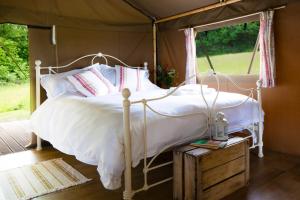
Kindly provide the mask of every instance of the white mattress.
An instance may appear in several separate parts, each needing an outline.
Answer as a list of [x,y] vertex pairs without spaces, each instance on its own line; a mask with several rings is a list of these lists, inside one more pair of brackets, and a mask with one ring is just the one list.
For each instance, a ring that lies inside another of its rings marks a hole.
[[[68,95],[61,96],[57,98],[47,100],[34,112],[31,119],[34,131],[38,135],[43,139],[48,141],[57,149],[67,154],[74,155],[79,160],[86,163],[99,166],[97,167],[102,182],[105,188],[110,189],[118,189],[121,185],[121,179],[122,173],[125,167],[123,141],[123,123],[122,96],[118,94],[99,97],[94,97],[86,98]],[[203,115],[189,117],[182,119],[168,118],[157,115],[148,110],[148,130],[148,156],[153,156],[161,150],[167,145],[174,145],[180,143],[188,142],[195,138],[202,137],[201,133],[206,127],[206,122],[207,118]],[[217,102],[217,109],[223,111],[229,123],[229,131],[234,131],[242,129],[250,125],[253,121],[258,123],[258,104],[254,99],[238,107],[223,110],[220,108],[230,105],[235,105],[245,100],[246,96],[238,94],[221,92]],[[171,96],[165,99],[149,104],[163,113],[174,115],[179,115],[205,111],[206,107],[200,95],[186,95],[182,96]],[[140,104],[131,106],[132,163],[134,168],[144,156],[143,147],[143,106]],[[143,98],[160,96],[166,93],[166,90],[156,90],[136,93],[131,96],[130,100],[135,100]],[[210,105],[215,95],[215,92],[209,92],[206,96]]]

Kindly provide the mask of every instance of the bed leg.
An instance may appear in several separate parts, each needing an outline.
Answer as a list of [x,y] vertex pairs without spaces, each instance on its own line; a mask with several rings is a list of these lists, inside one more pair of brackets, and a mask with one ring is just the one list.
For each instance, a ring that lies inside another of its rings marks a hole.
[[122,92],[123,98],[124,98],[123,103],[123,109],[124,113],[123,116],[124,136],[125,157],[125,170],[124,174],[125,182],[125,189],[123,193],[123,199],[126,200],[131,200],[133,196],[132,187],[132,176],[131,174],[132,170],[132,166],[131,164],[132,160],[131,143],[130,124],[130,103],[129,99],[130,93],[129,89],[125,88]]
[[258,146],[259,150],[258,157],[261,158],[264,156],[263,153],[263,123],[261,114],[262,112],[262,103],[261,90],[262,82],[263,81],[259,80],[256,82],[257,88],[257,98],[259,105],[259,137]]
[[264,157],[263,150],[263,145],[259,144],[259,151],[258,156],[259,158],[263,158]]
[[37,137],[37,146],[36,150],[38,151],[42,150],[42,142],[40,137],[38,135]]
[[264,157],[263,150],[263,124],[261,120],[259,123],[259,134],[258,149],[259,147],[258,151],[259,149],[258,156],[259,158],[263,158]]

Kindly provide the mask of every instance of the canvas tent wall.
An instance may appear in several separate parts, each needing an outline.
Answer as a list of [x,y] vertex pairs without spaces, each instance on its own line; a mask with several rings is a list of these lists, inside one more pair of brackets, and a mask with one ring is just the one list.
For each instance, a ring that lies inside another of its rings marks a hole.
[[[137,0],[66,0],[62,1],[54,0],[25,0],[21,1],[15,0],[0,0],[0,23],[10,22],[30,25],[29,30],[31,67],[33,67],[33,60],[39,58],[47,65],[52,65],[56,63],[55,48],[51,43],[49,27],[53,24],[57,25],[58,43],[57,47],[58,53],[58,62],[62,64],[82,55],[99,51],[112,54],[133,65],[138,65],[147,60],[153,68],[153,62],[152,23],[154,19],[159,19],[219,2],[219,0],[162,0],[158,1],[148,0],[141,1]],[[263,102],[266,115],[265,128],[265,136],[266,146],[276,150],[300,155],[299,144],[298,123],[300,108],[298,104],[299,100],[300,83],[298,78],[300,61],[296,59],[300,50],[300,42],[299,38],[300,26],[298,22],[300,18],[300,2],[296,0],[289,0],[287,8],[279,11],[275,15],[275,33],[276,49],[277,79],[278,87],[263,91]],[[279,6],[285,4],[287,0],[243,0],[234,4],[167,22],[158,25],[158,63],[164,66],[174,66],[179,73],[178,82],[184,79],[185,69],[185,44],[183,32],[178,29],[227,19]],[[34,81],[34,73],[32,73],[32,81]],[[34,98],[34,89],[31,94]]]
[[[59,1],[45,0],[41,1],[29,0],[23,1],[14,0],[10,1],[0,1],[0,23],[10,22],[29,25],[29,57],[31,69],[31,86],[35,86],[34,60],[39,59],[43,61],[43,65],[65,64],[77,57],[91,53],[96,53],[101,50],[104,53],[111,54],[132,65],[141,65],[144,61],[148,61],[150,69],[153,65],[152,60],[152,29],[151,20],[125,2],[120,0],[100,1],[78,1]],[[51,25],[56,25],[57,46],[51,44]],[[34,87],[31,87],[31,97],[35,96]],[[32,98],[32,110],[34,110],[34,98]],[[83,66],[89,63],[78,63]]]
[[[116,56],[126,61],[132,62],[133,65],[140,64],[142,59],[149,62],[151,67],[153,67],[152,59],[147,59],[153,57],[153,45],[151,39],[151,23],[156,20],[160,19],[210,5],[218,4],[220,0],[205,0],[201,1],[195,0],[182,1],[178,0],[164,0],[159,2],[148,0],[141,1],[133,0],[112,0],[108,1],[104,0],[75,0],[59,1],[45,0],[41,1],[31,0],[17,1],[19,0],[9,0],[11,1],[0,0],[0,23],[9,22],[32,25],[30,32],[38,27],[51,27],[54,23],[57,27],[59,39],[58,50],[60,61],[67,61],[72,58],[66,55],[73,55],[73,58],[81,54],[88,53],[97,49],[107,53],[112,53]],[[179,28],[189,27],[226,19],[259,11],[280,5],[285,4],[287,0],[270,0],[266,1],[248,0],[243,0],[218,8],[157,24],[158,28],[158,51],[157,51],[159,63],[164,66],[172,66],[176,68],[180,75],[177,82],[183,81],[185,67],[185,44],[183,32],[178,32]],[[31,53],[29,57],[35,59],[39,55],[34,55],[35,43],[35,37],[30,37]],[[84,48],[75,48],[72,44],[76,45],[85,39],[87,44]],[[64,48],[66,39],[74,42],[70,45],[67,53]],[[67,32],[73,33],[80,29],[81,36],[72,36],[76,34],[67,34]],[[140,38],[140,45],[134,47],[137,38]],[[128,51],[132,58],[128,60],[125,51]],[[105,33],[109,36],[118,34],[118,37],[105,37]],[[99,43],[100,38],[106,42]],[[93,37],[98,42],[93,42]],[[135,54],[143,51],[143,54]],[[121,44],[116,44],[117,40]],[[46,44],[47,40],[42,41]]]
[[[185,44],[184,31],[177,31],[183,28],[192,27],[242,16],[287,4],[287,0],[269,0],[265,1],[249,0],[241,0],[231,4],[191,15],[160,23],[157,23],[158,29],[158,63],[163,66],[175,68],[179,75],[175,83],[179,83],[183,81],[185,77],[185,69],[186,59]],[[138,8],[158,21],[165,18],[190,11],[207,6],[218,4],[221,0],[190,0],[186,1],[176,0],[164,0],[157,3],[157,1],[147,0],[140,1],[136,0],[127,0],[129,1]],[[253,20],[253,17],[249,17],[242,20],[246,21]],[[217,28],[217,26],[210,26],[210,29]]]
[[[159,40],[160,45],[158,50],[160,63],[169,66],[175,66],[180,75],[178,78],[177,82],[182,82],[184,79],[186,58],[184,32],[182,31],[178,32],[179,29],[187,28],[224,20],[238,17],[261,11],[283,5],[287,4],[287,0],[270,0],[266,1],[245,0],[221,7],[196,14],[183,17],[158,24],[159,28]],[[188,1],[183,3],[179,0],[174,1],[170,0],[163,1],[158,5],[150,0],[141,1],[146,8],[152,9],[159,18],[162,18],[181,13],[208,5],[211,5],[220,1]],[[253,20],[250,16],[242,20]],[[210,26],[210,29],[217,28],[217,26]],[[167,38],[163,36],[168,35]]]

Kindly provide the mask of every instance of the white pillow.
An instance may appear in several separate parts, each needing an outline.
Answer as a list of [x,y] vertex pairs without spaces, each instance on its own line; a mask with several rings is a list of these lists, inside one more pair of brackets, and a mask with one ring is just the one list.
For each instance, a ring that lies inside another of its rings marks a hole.
[[41,78],[41,83],[42,87],[46,90],[48,99],[49,98],[53,98],[67,92],[75,94],[78,92],[74,86],[68,81],[66,77],[80,72],[84,70],[85,70],[99,66],[99,64],[97,63],[95,64],[81,69],[77,69],[66,72],[56,74],[52,74],[42,75]]
[[109,80],[108,80],[95,68],[90,68],[90,69],[68,76],[67,78],[74,86],[80,93],[87,97],[94,96],[101,96],[109,94],[115,92],[115,87],[111,84]]
[[116,87],[120,92],[125,88],[127,88],[131,90],[132,91],[142,91],[144,88],[144,84],[146,77],[146,71],[138,68],[139,69],[135,69],[116,65]]
[[[105,78],[109,80],[115,87],[116,85],[116,68],[109,66],[105,64],[99,64],[99,66],[97,66],[97,70],[98,68],[99,70]],[[140,69],[140,70],[145,72],[144,74],[146,79],[150,78],[149,77],[149,73],[148,70]],[[149,80],[150,84],[152,83]]]
[[115,86],[116,84],[116,71],[114,67],[109,66],[105,64],[101,64],[97,66],[97,70],[98,68],[99,70],[103,76],[107,79]]

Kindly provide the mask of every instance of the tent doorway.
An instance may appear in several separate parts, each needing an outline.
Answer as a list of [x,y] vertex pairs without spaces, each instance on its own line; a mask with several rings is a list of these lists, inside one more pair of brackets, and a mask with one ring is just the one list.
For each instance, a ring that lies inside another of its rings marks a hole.
[[31,136],[29,122],[28,120],[30,116],[30,94],[29,75],[28,52],[28,26],[12,24],[0,24],[0,155],[26,150],[25,146],[30,142]]

